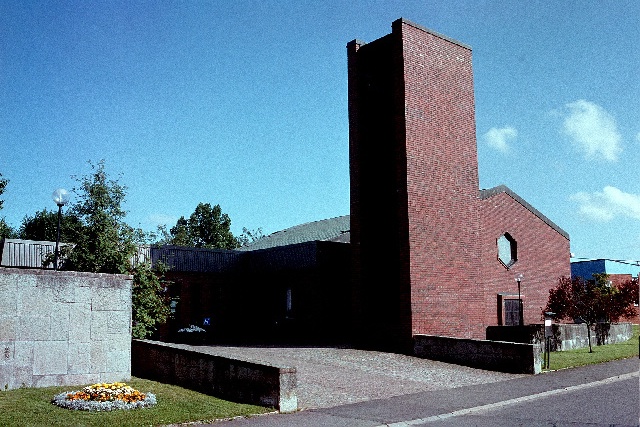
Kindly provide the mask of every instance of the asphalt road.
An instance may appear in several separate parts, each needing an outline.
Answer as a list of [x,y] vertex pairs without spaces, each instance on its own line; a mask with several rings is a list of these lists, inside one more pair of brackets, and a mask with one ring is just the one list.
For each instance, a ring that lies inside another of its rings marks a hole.
[[558,426],[639,426],[640,388],[638,373],[640,366],[638,358],[624,360],[531,376],[518,377],[510,380],[416,393],[346,405],[302,411],[292,414],[274,414],[214,423],[216,427],[276,427],[297,426],[349,427],[468,426]]
[[[416,426],[449,427],[472,427],[555,426],[576,426],[580,425],[591,426],[637,426],[639,422],[637,397],[638,393],[638,377],[634,376],[620,381],[614,381],[597,385],[589,385],[584,388],[562,391],[543,397],[535,397],[526,401],[510,404],[469,411],[468,413],[432,421],[418,422],[410,425]],[[628,397],[636,395],[635,406],[633,400]]]

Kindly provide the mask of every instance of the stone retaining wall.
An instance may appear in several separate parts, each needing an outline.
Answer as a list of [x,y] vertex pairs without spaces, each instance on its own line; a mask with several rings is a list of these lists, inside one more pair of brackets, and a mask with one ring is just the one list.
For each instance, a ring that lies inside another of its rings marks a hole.
[[[489,326],[486,330],[487,340],[540,344],[542,347],[544,338],[544,324],[531,324],[523,326]],[[562,351],[588,347],[587,324],[553,324],[552,326],[553,336],[551,343],[551,351]],[[631,323],[607,324],[603,323],[594,325],[591,332],[591,342],[592,346],[618,343],[627,341],[632,337],[633,331]]]
[[272,366],[211,355],[184,348],[178,345],[145,340],[134,340],[132,344],[132,371],[134,376],[176,385],[233,401],[277,408],[282,412],[292,412],[298,409],[296,390],[296,368]]
[[72,385],[129,380],[131,375],[131,276],[30,269],[0,268],[0,386],[4,389],[14,389],[22,386],[39,387],[58,385]]
[[[554,324],[553,327],[554,336],[552,340],[552,350],[557,351],[561,351],[581,348],[585,348],[589,346],[586,324]],[[632,336],[633,332],[631,323],[621,323],[617,324],[597,324],[592,328],[591,335],[591,342],[592,346],[598,345],[613,344],[628,341]]]
[[538,374],[542,368],[542,353],[539,345],[507,342],[467,339],[426,335],[414,335],[414,354],[419,357],[467,366],[482,369],[511,373]]

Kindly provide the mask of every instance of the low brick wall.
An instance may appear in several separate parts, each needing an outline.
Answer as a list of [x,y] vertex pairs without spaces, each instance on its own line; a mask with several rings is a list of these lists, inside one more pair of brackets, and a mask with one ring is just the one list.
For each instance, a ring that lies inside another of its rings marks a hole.
[[58,385],[76,385],[101,382],[128,381],[131,375],[131,276],[32,269],[0,268],[0,387],[10,389],[26,386],[31,387],[42,387]]
[[296,390],[297,389],[296,368],[270,366],[251,362],[236,360],[185,349],[172,344],[146,340],[132,340],[132,374],[139,377],[176,385],[222,398],[238,402],[278,408],[282,412],[292,412],[298,409]]
[[[487,340],[503,341],[538,344],[543,345],[544,335],[544,324],[532,324],[523,326],[491,326],[486,329]],[[552,326],[553,336],[551,343],[551,351],[562,351],[588,347],[587,324],[553,324]],[[633,336],[632,323],[619,323],[617,324],[597,324],[592,327],[591,336],[592,346],[617,343],[627,341]]]
[[414,335],[414,354],[419,357],[467,366],[482,369],[511,373],[538,374],[542,368],[542,353],[539,345],[519,343],[469,339],[424,335]]

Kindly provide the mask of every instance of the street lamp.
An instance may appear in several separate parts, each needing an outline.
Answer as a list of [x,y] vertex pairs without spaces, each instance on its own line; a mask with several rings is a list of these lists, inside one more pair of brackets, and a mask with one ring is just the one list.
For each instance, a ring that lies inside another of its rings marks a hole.
[[58,213],[57,234],[55,250],[54,259],[54,270],[58,270],[59,245],[60,237],[61,218],[62,214],[62,208],[69,200],[69,195],[68,191],[62,188],[54,190],[52,197],[53,201],[57,204],[58,208]]
[[552,320],[556,313],[548,311],[544,312],[545,316],[544,330],[545,344],[545,349],[546,359],[545,361],[546,365],[546,369],[550,369],[550,359],[551,339],[553,335]]
[[517,283],[518,287],[518,293],[519,321],[519,326],[523,326],[523,306],[521,296],[521,282],[523,278],[523,274],[519,274],[515,279]]

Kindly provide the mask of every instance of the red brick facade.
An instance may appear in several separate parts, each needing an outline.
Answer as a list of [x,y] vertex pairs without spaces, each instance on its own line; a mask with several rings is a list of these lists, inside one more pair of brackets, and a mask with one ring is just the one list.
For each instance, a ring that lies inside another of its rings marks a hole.
[[[483,286],[485,290],[483,327],[504,324],[504,299],[513,298],[517,299],[518,291],[516,276],[521,275],[521,294],[525,324],[542,322],[541,312],[548,300],[549,289],[555,287],[562,276],[570,277],[570,252],[568,236],[515,194],[503,186],[503,191],[495,191],[488,194],[480,203],[480,210],[483,221],[483,229],[481,242],[482,254],[482,270]],[[517,243],[517,261],[508,268],[498,259],[497,239],[507,232]]]
[[[402,19],[393,22],[392,33],[369,44],[354,41],[348,44],[351,188],[351,240],[353,257],[354,293],[358,334],[368,341],[402,347],[409,346],[413,335],[421,333],[465,337],[484,338],[486,326],[498,324],[499,303],[516,289],[515,273],[524,273],[524,318],[527,323],[540,321],[540,308],[545,304],[549,289],[561,275],[570,275],[568,236],[509,190],[479,193],[471,48]],[[497,239],[506,232],[518,243],[517,261],[507,267],[497,259]]]

